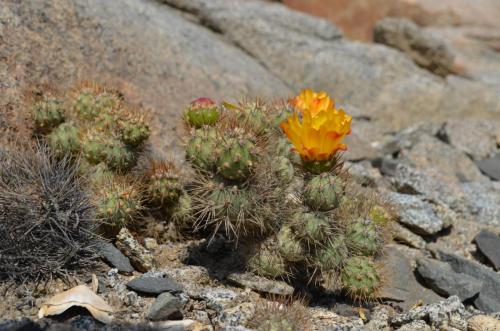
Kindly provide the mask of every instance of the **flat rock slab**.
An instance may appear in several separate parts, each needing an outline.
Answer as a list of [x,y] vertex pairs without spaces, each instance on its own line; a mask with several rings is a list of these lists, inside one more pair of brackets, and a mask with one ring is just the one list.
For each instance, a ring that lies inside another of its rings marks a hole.
[[168,292],[166,292],[159,295],[151,307],[148,315],[148,319],[155,321],[178,318],[182,316],[182,313],[180,311],[182,308],[182,304],[179,298],[176,297]]
[[381,289],[379,295],[380,298],[395,301],[394,305],[406,310],[421,301],[425,303],[433,303],[444,299],[431,290],[424,287],[416,280],[411,263],[411,257],[402,251],[392,246],[387,248],[379,261],[382,266],[382,271],[387,280]]
[[474,238],[474,242],[475,242],[479,250],[488,260],[493,266],[496,271],[500,270],[500,236],[494,233],[487,231],[483,230]]
[[478,293],[482,287],[482,282],[479,280],[466,274],[461,273],[457,273],[452,270],[451,266],[446,263],[437,260],[425,258],[417,259],[417,271],[425,281],[427,285],[437,293],[446,297],[456,295],[463,301],[472,297]]
[[294,291],[293,287],[284,282],[271,280],[248,273],[232,273],[225,278],[229,280],[242,287],[252,289],[256,291],[261,292],[285,296],[292,295]]
[[496,155],[496,156],[478,161],[476,161],[476,163],[479,169],[487,176],[494,180],[500,181],[500,155]]
[[132,290],[142,293],[155,295],[160,294],[164,292],[179,292],[183,290],[182,286],[171,279],[166,277],[163,278],[159,277],[140,277],[127,282],[126,286]]
[[119,250],[111,243],[102,241],[99,241],[97,247],[99,253],[109,264],[115,268],[117,268],[119,272],[126,273],[133,273],[134,269],[131,264],[129,259]]
[[482,281],[483,285],[477,297],[473,302],[477,308],[485,312],[491,313],[500,311],[500,275],[485,266],[473,261],[470,261],[453,253],[442,250],[438,250],[437,255],[441,261],[447,262],[456,273],[463,273]]

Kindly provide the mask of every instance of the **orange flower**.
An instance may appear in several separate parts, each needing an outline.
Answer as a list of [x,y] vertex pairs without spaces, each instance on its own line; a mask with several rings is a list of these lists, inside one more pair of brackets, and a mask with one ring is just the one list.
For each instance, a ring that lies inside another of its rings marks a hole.
[[[309,90],[305,90],[295,99],[299,105],[298,107],[302,114],[296,112],[281,124],[281,127],[294,146],[296,150],[304,161],[319,161],[330,160],[338,150],[346,150],[347,146],[342,143],[344,137],[350,133],[350,126],[352,117],[348,115],[341,109],[335,109],[331,100],[325,92],[315,93]],[[322,97],[318,98],[309,99],[310,94]]]
[[333,110],[335,106],[334,101],[330,99],[327,93],[323,91],[315,92],[310,89],[305,89],[297,96],[289,102],[299,111],[303,113],[307,111],[314,117],[321,111],[329,111]]

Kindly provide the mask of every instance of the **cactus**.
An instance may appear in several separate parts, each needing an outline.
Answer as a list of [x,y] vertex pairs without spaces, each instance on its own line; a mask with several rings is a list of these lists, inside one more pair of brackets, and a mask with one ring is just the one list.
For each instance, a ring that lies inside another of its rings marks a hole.
[[381,278],[378,272],[377,267],[370,258],[361,256],[348,258],[341,273],[341,277],[342,285],[350,297],[354,299],[363,300],[371,299],[375,298],[378,290],[381,286]]
[[119,106],[119,99],[111,93],[104,92],[100,93],[99,92],[86,89],[84,89],[78,93],[75,99],[73,106],[74,111],[80,119],[89,121],[97,118],[101,114],[110,111]]
[[105,151],[107,147],[108,141],[104,133],[100,130],[91,129],[84,134],[81,141],[82,148],[85,159],[91,164],[98,164],[105,161]]
[[303,302],[299,301],[291,302],[278,298],[278,300],[270,302],[262,299],[256,306],[253,318],[249,321],[247,326],[256,331],[306,331],[311,330],[311,317]]
[[123,227],[137,215],[141,209],[141,199],[139,190],[132,184],[128,183],[127,179],[120,178],[118,179],[107,177],[107,185],[100,190],[97,203],[97,217],[105,223],[117,228]]
[[152,160],[148,171],[146,174],[146,186],[147,194],[151,202],[162,205],[169,205],[177,202],[182,191],[183,186],[180,180],[180,174],[173,162],[157,161]]
[[185,119],[187,123],[194,127],[198,128],[202,127],[206,125],[211,126],[215,124],[219,119],[220,115],[216,102],[209,98],[199,98],[191,102],[185,112]]
[[276,160],[273,164],[274,170],[276,174],[281,181],[286,184],[290,183],[293,179],[295,172],[293,165],[289,159],[285,157],[281,156],[280,156],[275,159]]
[[311,213],[298,213],[293,216],[293,223],[292,227],[297,237],[302,241],[306,243],[310,246],[312,245],[316,245],[323,242],[331,235],[332,231],[331,227],[328,222],[328,221]]
[[339,198],[343,195],[344,187],[343,181],[337,176],[325,173],[323,173],[312,178],[307,184],[303,193],[306,204],[314,210],[325,211],[331,210],[335,208],[339,205]]
[[184,228],[192,226],[193,221],[192,212],[192,198],[188,194],[184,193],[180,195],[180,196],[176,204],[172,208],[170,212],[171,218],[180,228]]
[[217,168],[219,173],[224,177],[230,180],[242,181],[248,178],[250,174],[252,165],[256,158],[256,150],[255,146],[251,141],[242,137],[234,138],[230,138],[225,140],[222,145],[222,150],[217,160]]
[[47,138],[49,145],[56,155],[60,157],[69,154],[73,154],[79,151],[80,145],[79,146],[78,130],[73,124],[69,123],[63,123],[49,134]]
[[117,139],[110,138],[107,141],[106,147],[103,152],[104,152],[105,162],[109,168],[116,171],[123,172],[129,170],[136,165],[138,157],[137,151],[130,147],[126,145],[122,142]]
[[136,146],[140,145],[149,138],[150,134],[150,129],[148,124],[144,120],[143,116],[131,114],[124,118],[119,121],[119,125],[121,134],[121,138],[124,143],[129,145]]
[[57,99],[45,97],[34,104],[31,110],[31,115],[34,127],[36,131],[44,134],[49,132],[60,124],[65,121],[64,114],[64,110],[61,103]]
[[191,138],[188,143],[186,149],[186,156],[187,160],[191,162],[195,166],[207,170],[212,170],[215,166],[216,160],[216,156],[214,152],[218,145],[217,132],[212,128],[202,128],[194,131]]
[[269,120],[267,114],[267,110],[263,104],[259,102],[251,102],[247,103],[244,103],[238,113],[237,119],[241,126],[245,127],[256,136],[260,136],[264,134],[268,131],[269,125]]
[[372,221],[376,225],[383,227],[385,226],[392,221],[392,216],[390,211],[385,207],[381,205],[375,205],[370,209],[369,216]]
[[371,256],[377,253],[381,249],[382,243],[376,225],[368,219],[361,219],[349,224],[346,230],[346,237],[347,243],[350,249],[359,254],[367,256]]
[[342,168],[343,164],[340,160],[339,156],[335,154],[335,156],[329,159],[321,160],[313,160],[311,161],[302,159],[302,164],[303,168],[313,174],[317,174],[317,175],[330,172],[336,172]]
[[285,277],[288,273],[286,266],[285,261],[281,255],[277,251],[265,248],[258,253],[249,260],[249,266],[252,271],[259,275],[272,278]]
[[348,250],[346,246],[345,239],[342,235],[335,235],[328,240],[327,244],[318,251],[315,259],[322,272],[328,272],[338,270],[345,262],[348,256]]
[[295,237],[290,227],[286,226],[283,226],[277,235],[277,245],[279,250],[284,258],[288,261],[296,262],[303,260],[304,256],[304,252],[301,245],[300,241]]

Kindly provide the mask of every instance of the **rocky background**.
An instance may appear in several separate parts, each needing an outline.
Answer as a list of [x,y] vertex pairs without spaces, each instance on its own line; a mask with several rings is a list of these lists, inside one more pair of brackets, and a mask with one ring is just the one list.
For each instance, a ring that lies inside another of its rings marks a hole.
[[[218,100],[234,100],[243,96],[272,98],[287,97],[306,87],[326,91],[355,116],[346,156],[352,174],[363,184],[380,188],[397,204],[401,215],[394,240],[383,257],[387,278],[380,303],[367,305],[360,314],[359,305],[330,298],[312,304],[310,310],[317,330],[395,329],[404,330],[425,330],[444,328],[451,330],[484,330],[485,325],[498,329],[500,306],[500,25],[500,4],[493,0],[470,1],[460,0],[433,1],[283,0],[284,4],[252,0],[131,0],[111,1],[89,0],[47,0],[27,1],[1,0],[0,13],[0,137],[3,142],[27,134],[24,117],[27,91],[45,83],[62,89],[82,80],[97,80],[122,89],[127,99],[150,109],[154,129],[152,141],[155,152],[182,158],[182,108],[192,99],[206,95]],[[120,250],[136,249],[159,260],[160,269],[141,276],[113,245],[101,249],[113,268],[103,266],[100,294],[115,306],[122,307],[121,320],[134,323],[183,316],[180,323],[155,325],[170,330],[200,327],[240,331],[257,304],[258,293],[291,294],[289,285],[231,273],[231,257],[223,240],[207,247],[205,243],[160,245],[151,240],[132,247],[124,243]],[[4,286],[5,299],[0,305],[3,318],[34,317],[44,297],[21,302]],[[78,317],[73,322],[81,327],[97,327],[91,318]],[[289,7],[324,16],[328,20],[293,11]],[[0,323],[5,328],[32,321]],[[216,263],[209,258],[216,255],[225,263]],[[130,244],[125,232],[122,241]]]

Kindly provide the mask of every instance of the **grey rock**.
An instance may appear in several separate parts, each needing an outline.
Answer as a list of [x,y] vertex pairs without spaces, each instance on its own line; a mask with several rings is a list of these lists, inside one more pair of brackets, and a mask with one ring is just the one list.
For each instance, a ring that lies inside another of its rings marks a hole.
[[464,193],[467,198],[464,205],[467,212],[473,216],[472,219],[478,223],[495,227],[500,227],[500,182],[493,182],[480,182],[464,183],[461,185]]
[[[393,49],[380,45],[372,45],[344,40],[332,32],[325,38],[325,33],[318,33],[318,28],[310,25],[323,27],[328,31],[336,31],[333,27],[326,28],[329,24],[321,19],[312,20],[315,24],[302,23],[306,19],[298,19],[296,13],[279,4],[259,1],[234,0],[229,2],[225,0],[163,0],[164,2],[193,14],[198,17],[203,24],[221,33],[234,44],[239,46],[265,66],[270,72],[279,77],[296,91],[306,86],[319,90],[323,89],[333,94],[340,103],[354,106],[369,114],[377,128],[377,132],[399,129],[404,126],[423,120],[444,120],[451,114],[458,117],[464,114],[476,117],[481,113],[500,112],[500,96],[495,90],[477,82],[462,82],[452,85],[427,71],[418,67],[403,54]],[[476,95],[466,93],[474,87],[478,91]],[[363,131],[365,137],[369,142],[371,138]],[[473,106],[475,110],[474,115],[469,111]]]
[[438,250],[436,255],[441,260],[450,264],[452,268],[455,272],[469,275],[483,282],[483,285],[477,298],[473,301],[475,306],[479,309],[485,312],[496,312],[500,311],[500,275],[488,268],[476,262],[468,260],[464,258],[443,250]]
[[452,270],[451,266],[446,263],[437,260],[422,258],[417,260],[417,270],[428,286],[434,290],[437,293],[446,297],[456,295],[463,301],[472,297],[478,293],[482,287],[482,282],[479,280],[466,274],[461,273],[457,273]]
[[221,312],[218,318],[218,321],[220,325],[225,327],[232,326],[246,325],[249,320],[254,316],[255,312],[255,304],[249,302],[245,302],[235,306],[231,308],[225,309]]
[[119,272],[126,273],[131,273],[135,270],[130,263],[130,260],[124,255],[111,243],[102,241],[99,241],[96,246],[100,255],[112,266],[116,268]]
[[483,230],[473,239],[476,244],[478,249],[488,260],[493,266],[495,270],[500,270],[500,236],[494,233],[487,231]]
[[394,203],[398,211],[399,218],[399,222],[407,226],[416,233],[424,235],[434,235],[443,229],[446,225],[442,218],[438,217],[433,208],[432,204],[426,201],[420,196],[392,192],[388,194],[389,199]]
[[209,316],[207,312],[203,310],[194,310],[190,313],[192,313],[193,319],[203,324],[207,325],[211,324],[211,322]]
[[137,270],[142,272],[146,272],[153,268],[155,264],[154,257],[152,253],[141,245],[139,243],[133,236],[127,228],[122,228],[118,234],[116,238],[116,244],[119,249],[129,258],[131,263]]
[[387,278],[382,287],[379,294],[379,298],[387,299],[394,301],[394,305],[399,307],[405,310],[408,309],[420,301],[427,303],[433,303],[441,300],[442,298],[431,290],[424,287],[419,283],[415,277],[411,263],[412,257],[408,254],[402,251],[395,246],[391,245],[386,247],[381,257],[378,261],[382,266],[382,272]]
[[131,289],[138,292],[148,294],[160,294],[164,292],[179,292],[184,288],[173,280],[167,277],[162,278],[158,277],[146,277],[142,276],[134,279],[128,282],[126,286]]
[[459,150],[477,160],[485,158],[492,155],[496,150],[496,139],[495,132],[500,130],[500,122],[496,121],[476,120],[469,120],[465,121],[457,119],[453,120],[450,120],[445,123],[439,133],[439,137]]
[[380,172],[377,168],[373,167],[369,161],[363,161],[355,163],[346,162],[344,167],[349,170],[349,174],[360,184],[364,186],[375,187],[384,187],[388,186],[388,181],[385,181]]
[[229,280],[244,288],[249,288],[259,292],[261,292],[283,296],[292,295],[294,291],[293,287],[282,281],[278,281],[272,280],[249,273],[233,273],[225,277]]
[[177,318],[182,315],[180,311],[182,309],[182,305],[179,299],[170,293],[166,292],[159,295],[153,303],[148,314],[148,319],[155,321],[164,320],[173,318]]
[[375,307],[371,313],[370,320],[368,323],[364,325],[364,329],[367,331],[388,331],[390,330],[389,323],[389,312],[386,308],[382,306],[377,306],[379,307]]
[[445,300],[440,302],[439,302],[414,308],[404,313],[394,316],[391,320],[391,324],[396,327],[410,323],[414,321],[421,320],[428,321],[429,325],[437,329],[441,327],[450,326],[465,331],[467,330],[467,319],[471,314],[467,312],[464,306],[457,296],[452,296]]
[[209,308],[219,312],[231,305],[238,296],[236,292],[226,288],[217,288],[205,287],[200,294],[200,298],[206,301]]
[[499,181],[500,181],[500,155],[496,155],[496,156],[489,158],[477,161],[476,162],[476,163],[478,167],[485,175],[494,180]]
[[423,320],[416,320],[404,325],[397,329],[395,330],[400,331],[430,331],[432,330],[430,326]]
[[411,247],[423,250],[425,249],[426,243],[424,239],[418,235],[412,232],[403,226],[398,223],[393,224],[394,230],[393,234],[394,238],[397,242],[403,243]]
[[374,41],[398,49],[406,54],[418,65],[440,76],[445,76],[456,71],[453,69],[454,59],[453,54],[443,40],[424,29],[419,27],[410,20],[403,18],[393,18],[389,17],[381,20],[375,25],[374,32]]

